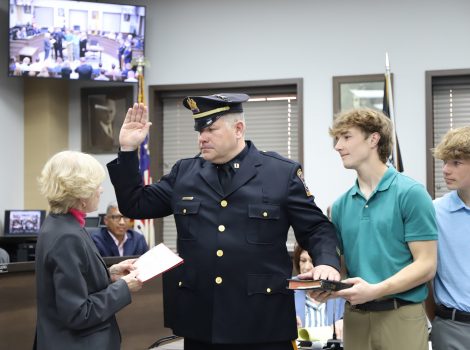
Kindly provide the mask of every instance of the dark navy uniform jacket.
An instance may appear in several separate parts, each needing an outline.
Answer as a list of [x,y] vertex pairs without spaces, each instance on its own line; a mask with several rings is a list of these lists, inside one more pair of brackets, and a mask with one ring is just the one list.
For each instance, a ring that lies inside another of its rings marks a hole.
[[118,158],[107,165],[121,212],[130,218],[152,218],[174,215],[178,234],[178,250],[185,263],[171,272],[177,274],[174,290],[172,312],[174,316],[171,326],[175,334],[209,343],[250,343],[283,341],[297,338],[296,322],[293,292],[286,289],[286,279],[291,277],[292,265],[286,246],[287,233],[290,226],[294,228],[297,242],[313,256],[315,265],[326,264],[339,269],[339,257],[337,253],[337,237],[332,225],[317,206],[301,178],[300,165],[273,152],[259,152],[251,142],[247,141],[249,149],[232,180],[230,189],[225,196],[218,179],[216,166],[200,157],[179,160],[168,175],[163,176],[158,183],[143,188],[139,174],[137,152],[120,152]]

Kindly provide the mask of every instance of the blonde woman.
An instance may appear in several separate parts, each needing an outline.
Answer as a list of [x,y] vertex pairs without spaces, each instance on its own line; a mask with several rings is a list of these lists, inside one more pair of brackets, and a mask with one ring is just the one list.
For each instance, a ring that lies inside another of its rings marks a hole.
[[133,272],[132,260],[127,260],[113,266],[108,270],[88,233],[84,228],[84,220],[86,213],[96,211],[102,190],[101,184],[106,175],[103,167],[90,155],[72,151],[64,151],[55,155],[45,164],[39,180],[41,193],[46,197],[50,207],[50,212],[43,225],[38,239],[36,252],[37,318],[36,349],[89,349],[112,350],[120,348],[120,333],[114,314],[132,302],[130,293],[139,290],[142,285]]

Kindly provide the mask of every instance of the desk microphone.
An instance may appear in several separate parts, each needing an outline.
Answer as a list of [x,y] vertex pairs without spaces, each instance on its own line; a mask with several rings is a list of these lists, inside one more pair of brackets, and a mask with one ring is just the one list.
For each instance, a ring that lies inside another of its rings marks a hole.
[[330,350],[336,349],[341,350],[343,350],[342,341],[337,339],[336,329],[335,325],[336,319],[336,306],[337,298],[333,299],[334,302],[333,307],[333,332],[332,339],[329,339],[323,349]]

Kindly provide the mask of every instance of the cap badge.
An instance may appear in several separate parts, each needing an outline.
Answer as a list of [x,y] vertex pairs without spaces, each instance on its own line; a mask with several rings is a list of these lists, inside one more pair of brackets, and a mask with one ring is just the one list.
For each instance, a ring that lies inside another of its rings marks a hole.
[[199,113],[200,111],[196,103],[193,99],[189,98],[187,98],[187,102],[190,108],[193,113]]
[[214,96],[216,96],[216,97],[222,100],[227,102],[228,101],[228,97],[224,95],[220,94]]

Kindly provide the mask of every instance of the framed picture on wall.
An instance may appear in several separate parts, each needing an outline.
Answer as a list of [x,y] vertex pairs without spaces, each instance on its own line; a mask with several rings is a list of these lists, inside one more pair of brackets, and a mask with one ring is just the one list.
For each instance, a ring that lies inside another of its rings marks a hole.
[[339,112],[354,108],[366,107],[376,109],[382,111],[383,107],[383,101],[385,81],[384,74],[373,74],[369,75],[339,76],[333,76],[333,111],[335,115]]
[[83,152],[96,154],[113,153],[117,152],[119,147],[119,132],[128,108],[132,106],[134,90],[132,86],[83,88],[81,88],[81,120],[82,150]]

